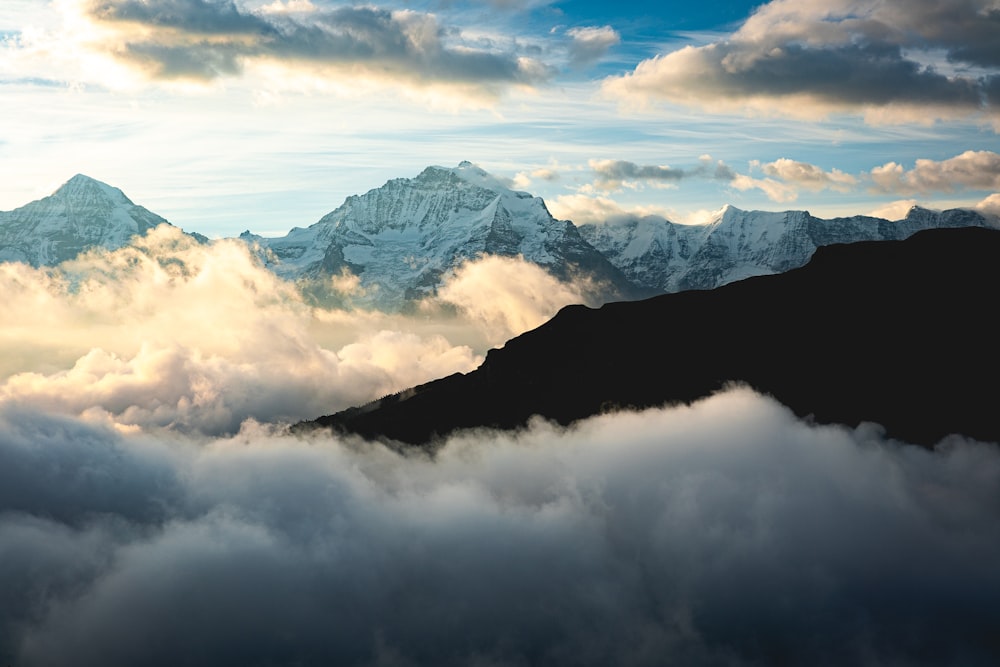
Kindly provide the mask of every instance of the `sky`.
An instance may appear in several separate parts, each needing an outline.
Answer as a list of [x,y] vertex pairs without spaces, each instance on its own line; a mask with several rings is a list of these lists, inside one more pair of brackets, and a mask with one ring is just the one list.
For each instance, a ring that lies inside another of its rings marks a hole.
[[699,222],[724,205],[766,210],[805,209],[821,217],[875,213],[895,220],[915,202],[933,208],[960,206],[1000,211],[1000,6],[993,0],[787,0],[703,3],[549,1],[545,0],[335,2],[320,0],[8,0],[0,6],[0,165],[0,210],[10,210],[50,193],[78,172],[121,188],[130,198],[185,229],[218,238],[250,231],[270,236],[313,223],[348,197],[379,186],[391,178],[416,176],[426,165],[454,166],[465,159],[546,200],[554,215],[583,223],[625,215],[660,215],[676,222]]
[[[56,267],[0,264],[0,666],[421,665],[994,665],[1000,663],[1000,447],[952,435],[930,450],[887,438],[879,424],[823,425],[800,419],[768,396],[738,385],[692,404],[603,414],[565,428],[536,419],[519,432],[464,431],[421,451],[324,432],[292,436],[287,426],[479,365],[488,351],[586,297],[587,284],[559,280],[520,258],[480,257],[447,274],[437,292],[404,313],[320,305],[261,265],[236,233],[279,233],[314,222],[349,196],[425,168],[471,160],[517,187],[545,197],[554,214],[586,223],[642,214],[695,223],[726,203],[749,209],[807,208],[818,215],[903,210],[913,201],[996,210],[1000,199],[998,3],[912,0],[671,4],[521,0],[409,2],[355,5],[309,0],[239,2],[194,0],[5,0],[0,5],[0,211],[43,197],[78,172],[103,180],[182,228],[218,238],[204,245],[166,224],[119,250],[96,248]],[[663,345],[678,345],[683,321],[663,330]],[[360,285],[343,274],[332,285],[349,296]],[[592,354],[613,359],[618,351],[608,344]]]

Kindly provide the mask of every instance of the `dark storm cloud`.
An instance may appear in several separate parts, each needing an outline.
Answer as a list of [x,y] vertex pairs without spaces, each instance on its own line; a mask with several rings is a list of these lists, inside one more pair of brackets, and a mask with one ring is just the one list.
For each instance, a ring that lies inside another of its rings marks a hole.
[[996,8],[987,0],[891,0],[879,2],[775,0],[760,7],[731,38],[699,47],[688,47],[642,63],[631,74],[606,81],[606,90],[622,96],[659,97],[714,109],[747,106],[798,115],[814,115],[836,110],[881,110],[914,118],[914,109],[924,107],[923,120],[951,113],[996,112],[989,90],[989,79],[1000,65],[1000,21]]
[[[506,665],[995,664],[1000,651],[991,631],[1000,623],[1000,530],[1000,455],[996,446],[955,441],[935,452],[884,442],[876,430],[807,427],[770,400],[739,389],[689,407],[600,417],[567,431],[538,423],[519,435],[473,434],[454,438],[434,455],[399,455],[377,445],[320,438],[310,443],[247,429],[237,437],[201,445],[153,440],[63,419],[7,411],[0,425],[0,455],[16,464],[23,483],[1,497],[0,520],[0,660],[18,665]],[[75,488],[71,510],[53,487]]]
[[119,0],[90,4],[90,17],[106,26],[120,26],[122,46],[113,53],[146,68],[154,78],[190,78],[208,80],[221,76],[239,74],[248,58],[275,61],[291,66],[351,66],[363,69],[354,74],[430,82],[461,83],[487,87],[494,84],[536,83],[549,75],[545,67],[511,52],[476,44],[463,44],[459,32],[439,25],[434,16],[410,11],[392,11],[369,6],[344,6],[325,11],[308,12],[293,20],[290,15],[249,13],[232,3],[206,0]]

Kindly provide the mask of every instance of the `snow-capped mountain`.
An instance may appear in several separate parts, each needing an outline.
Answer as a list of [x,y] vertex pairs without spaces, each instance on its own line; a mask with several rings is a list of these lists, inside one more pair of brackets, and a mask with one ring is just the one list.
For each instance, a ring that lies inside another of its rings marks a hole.
[[398,178],[364,194],[349,197],[342,205],[308,228],[295,228],[282,238],[265,238],[246,232],[240,237],[257,249],[264,262],[280,276],[295,279],[323,279],[347,270],[360,278],[360,302],[385,308],[397,308],[412,300],[432,294],[446,274],[464,261],[483,255],[522,256],[563,280],[579,274],[602,286],[603,294],[594,296],[621,299],[639,295],[623,274],[581,236],[572,222],[554,220],[541,198],[509,189],[504,183],[467,161],[454,168],[430,166],[414,178]]
[[126,246],[134,235],[140,235],[161,224],[169,224],[165,219],[134,203],[120,190],[79,173],[73,177],[51,195],[8,212],[0,212],[0,261],[20,261],[36,266],[52,266],[75,257],[89,248],[100,247],[114,249]]
[[578,228],[582,236],[599,250],[637,286],[661,292],[673,292],[690,289],[709,289],[751,276],[779,273],[805,265],[819,246],[873,240],[902,240],[923,229],[963,227],[992,227],[994,223],[975,211],[960,208],[937,212],[914,206],[903,220],[893,221],[866,216],[823,219],[812,216],[806,211],[767,212],[742,210],[727,205],[717,213],[712,221],[703,225],[683,225],[653,216],[582,225]]

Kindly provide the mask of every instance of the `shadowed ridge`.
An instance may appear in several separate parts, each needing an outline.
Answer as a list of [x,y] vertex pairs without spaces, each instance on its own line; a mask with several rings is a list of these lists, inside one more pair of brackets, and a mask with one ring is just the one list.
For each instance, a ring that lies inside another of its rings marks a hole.
[[822,247],[807,266],[778,275],[752,278],[712,290],[667,294],[642,301],[610,303],[598,309],[566,307],[547,323],[491,351],[479,369],[428,383],[368,406],[320,418],[299,428],[321,427],[422,445],[457,429],[475,427],[516,428],[536,414],[564,424],[601,412],[621,408],[640,408],[696,400],[734,383],[744,383],[779,400],[797,414],[822,423],[879,423],[893,437],[930,447],[952,432],[1000,443],[1000,419],[996,418],[1000,353],[989,337],[996,303],[996,262],[1000,255],[1000,232],[981,228],[924,230],[905,241],[866,242]]

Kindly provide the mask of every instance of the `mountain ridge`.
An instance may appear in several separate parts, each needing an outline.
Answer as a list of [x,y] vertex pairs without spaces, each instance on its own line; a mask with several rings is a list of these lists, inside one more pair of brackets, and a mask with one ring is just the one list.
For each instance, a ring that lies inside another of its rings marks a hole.
[[[1000,231],[977,228],[924,230],[905,240],[830,245],[820,249],[807,265],[778,275],[753,277],[710,290],[690,290],[639,301],[610,303],[596,309],[569,305],[543,325],[491,351],[477,370],[440,379],[371,403],[297,425],[297,432],[320,428],[425,446],[450,433],[467,428],[520,428],[535,414],[563,424],[614,409],[651,407],[697,400],[736,382],[770,395],[805,419],[852,426],[871,421],[885,428],[889,436],[930,447],[952,433],[1000,443],[1000,421],[995,416],[998,393],[990,388],[1000,370],[1000,352],[983,339],[992,326],[993,263],[1000,254]],[[926,271],[934,263],[940,270]]]
[[[413,178],[394,178],[364,194],[352,195],[309,227],[294,227],[282,237],[263,237],[247,231],[239,236],[264,266],[283,278],[299,282],[307,294],[328,305],[374,307],[383,310],[403,310],[433,294],[463,262],[487,255],[519,257],[540,266],[561,281],[581,279],[586,303],[628,300],[692,289],[708,289],[752,276],[779,273],[805,264],[818,247],[834,243],[903,239],[922,229],[964,226],[993,227],[1000,223],[968,208],[937,211],[915,207],[898,222],[863,215],[828,219],[817,218],[806,211],[744,211],[728,204],[706,225],[683,225],[658,217],[612,219],[600,224],[578,224],[553,218],[543,199],[518,190],[466,160],[455,167],[428,166]],[[79,173],[48,197],[0,215],[0,261],[25,261],[36,266],[57,264],[90,247],[119,248],[165,219],[132,202],[118,189]],[[339,292],[337,285],[357,285],[353,293]],[[351,281],[336,281],[345,273],[351,274]],[[201,242],[209,241],[203,235],[192,233]]]

